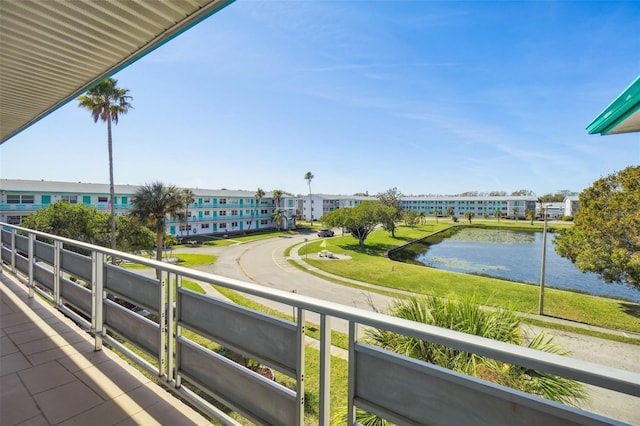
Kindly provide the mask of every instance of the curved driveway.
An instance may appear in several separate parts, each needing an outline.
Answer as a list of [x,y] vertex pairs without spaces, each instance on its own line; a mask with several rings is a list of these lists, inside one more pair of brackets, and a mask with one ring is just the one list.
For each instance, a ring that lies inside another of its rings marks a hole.
[[[285,249],[295,244],[303,244],[306,237],[310,241],[319,238],[314,234],[297,235],[253,241],[248,243],[222,247],[187,248],[173,251],[208,253],[217,255],[218,259],[215,264],[196,268],[197,269],[286,291],[295,291],[300,294],[364,309],[372,309],[372,304],[378,310],[384,310],[392,299],[377,293],[340,285],[304,272],[289,264],[284,255]],[[640,346],[627,344],[556,330],[549,329],[545,332],[554,336],[557,343],[572,351],[570,356],[631,371],[640,372]],[[640,424],[640,411],[636,410],[638,398],[590,387],[591,397],[589,406],[591,410],[634,424]],[[290,313],[291,307],[255,297],[248,296],[260,303],[286,313]],[[339,331],[347,332],[347,322],[333,319],[332,328]],[[307,314],[307,320],[319,323],[317,315]],[[297,248],[291,251],[292,258],[297,258]],[[541,328],[531,327],[536,334]]]

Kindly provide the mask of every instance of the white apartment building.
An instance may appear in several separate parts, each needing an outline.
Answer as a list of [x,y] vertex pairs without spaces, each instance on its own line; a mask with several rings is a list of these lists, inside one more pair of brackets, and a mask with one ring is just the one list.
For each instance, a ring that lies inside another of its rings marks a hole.
[[[406,196],[401,198],[401,206],[403,210],[412,210],[423,213],[427,216],[448,216],[447,212],[451,207],[456,217],[462,217],[466,211],[473,211],[477,217],[483,217],[486,213],[487,217],[494,217],[497,209],[501,211],[502,217],[510,216],[525,217],[527,209],[536,210],[536,197],[526,196],[488,196],[484,197],[474,196]],[[310,203],[309,196],[302,196],[298,198],[298,209],[302,219],[309,220],[311,212],[313,220],[319,220],[322,216],[339,208],[352,208],[365,201],[374,201],[379,199],[375,196],[360,196],[311,194],[311,208],[309,208]]]
[[[169,219],[167,223],[167,232],[172,235],[184,237],[205,234],[224,234],[242,231],[272,228],[276,226],[272,219],[273,212],[278,207],[284,211],[286,217],[282,220],[281,229],[295,228],[295,206],[294,197],[284,195],[280,202],[280,206],[276,206],[272,194],[267,192],[257,205],[252,191],[190,188],[196,201],[188,206],[187,221],[181,224],[177,219]],[[109,185],[78,182],[62,182],[10,179],[0,179],[0,221],[12,224],[20,224],[23,218],[58,201],[66,201],[72,204],[82,204],[94,207],[100,211],[108,211]],[[115,185],[115,197],[112,205],[117,214],[125,214],[131,209],[131,198],[139,187],[134,185]]]

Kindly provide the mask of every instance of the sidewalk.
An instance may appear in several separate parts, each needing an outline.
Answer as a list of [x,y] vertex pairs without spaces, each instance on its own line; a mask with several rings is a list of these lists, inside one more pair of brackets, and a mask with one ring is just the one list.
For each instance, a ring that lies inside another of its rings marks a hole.
[[96,353],[92,337],[66,317],[36,296],[28,299],[27,288],[7,273],[0,273],[0,425],[7,426],[22,424],[37,425],[55,425],[90,424],[94,426],[107,425],[158,425],[163,424],[196,425],[208,425],[210,422],[106,348]]

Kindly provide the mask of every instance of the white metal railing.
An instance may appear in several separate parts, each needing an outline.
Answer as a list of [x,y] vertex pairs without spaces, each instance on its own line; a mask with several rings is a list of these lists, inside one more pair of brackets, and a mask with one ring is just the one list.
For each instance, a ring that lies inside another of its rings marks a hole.
[[[234,422],[195,393],[194,389],[207,393],[256,423],[303,424],[304,384],[304,325],[305,311],[320,315],[320,366],[319,423],[326,426],[330,420],[330,339],[332,318],[349,322],[349,424],[353,424],[356,406],[401,424],[423,423],[427,419],[435,424],[470,421],[476,424],[511,424],[525,412],[532,423],[561,424],[569,420],[584,424],[616,424],[614,420],[489,383],[366,345],[358,341],[358,327],[378,328],[528,368],[553,374],[640,398],[640,374],[427,325],[182,267],[2,223],[1,260],[16,274],[23,274],[31,295],[38,290],[60,309],[92,329],[97,351],[105,340],[145,368],[164,378],[168,385],[226,423]],[[297,311],[297,321],[286,321],[188,290],[181,286],[183,278],[216,285],[284,304]],[[287,389],[230,364],[225,358],[185,337],[187,330],[283,372],[295,381],[294,389]],[[154,268],[161,278],[151,278],[109,263],[110,257]],[[146,318],[115,302],[123,300],[149,311],[155,319]],[[150,362],[128,348],[123,342],[132,344],[154,359]],[[381,368],[386,374],[384,383],[375,382],[370,375]],[[253,384],[250,393],[228,384],[240,381]],[[188,389],[181,385],[184,377],[193,387]],[[175,299],[172,291],[168,291],[170,284],[177,286]],[[269,412],[262,409],[265,404],[277,407]],[[383,387],[383,392],[372,391],[371,387]]]

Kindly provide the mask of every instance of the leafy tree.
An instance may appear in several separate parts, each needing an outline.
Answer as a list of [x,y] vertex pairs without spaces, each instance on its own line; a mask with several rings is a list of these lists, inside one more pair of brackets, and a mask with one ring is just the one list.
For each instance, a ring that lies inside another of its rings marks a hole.
[[505,196],[508,194],[504,191],[491,191],[490,193],[489,191],[489,196]]
[[97,211],[94,207],[87,206],[83,204],[71,204],[65,201],[61,201],[49,205],[24,218],[22,224],[24,227],[79,241],[102,246],[108,246],[111,239],[109,229],[109,214]]
[[111,243],[111,248],[116,249],[116,225],[114,199],[115,199],[113,164],[112,133],[112,123],[117,125],[120,114],[126,114],[131,107],[130,101],[132,97],[128,95],[129,90],[117,87],[117,80],[112,78],[108,78],[92,88],[86,94],[78,97],[79,107],[85,108],[89,110],[95,122],[99,119],[107,123],[108,153],[110,188],[110,197],[109,201],[110,207]]
[[395,238],[396,222],[402,219],[402,198],[403,194],[395,187],[382,193],[378,193],[377,197],[383,205],[394,208],[393,209],[388,216],[383,218],[382,224],[384,229],[390,232],[393,238]]
[[498,219],[498,223],[500,223],[500,219],[502,216],[502,210],[500,208],[496,208],[494,211],[494,216]]
[[518,217],[519,209],[518,207],[514,207],[512,210],[512,212],[514,216],[516,221],[518,221]]
[[[365,331],[368,342],[389,350],[450,369],[541,396],[548,399],[564,403],[574,403],[587,397],[583,385],[572,380],[490,359],[480,355],[474,354],[381,329],[369,329]],[[512,310],[485,310],[473,301],[460,301],[446,300],[428,296],[396,300],[390,308],[390,315],[426,324],[443,327],[462,332],[513,344],[524,345],[531,348],[562,355],[567,353],[543,333],[530,337],[523,333],[521,317]]]
[[254,208],[252,212],[251,219],[250,221],[248,230],[250,230],[252,225],[253,224],[255,215],[258,208],[261,200],[265,195],[265,193],[263,189],[259,187],[254,194],[254,198],[255,202]]
[[579,195],[579,208],[574,217],[574,226],[556,234],[555,240],[557,253],[571,260],[580,270],[598,273],[605,282],[626,282],[640,289],[640,166],[631,166],[596,181]]
[[304,178],[307,182],[309,190],[309,207],[310,219],[310,223],[313,224],[313,210],[312,206],[311,187],[311,182],[315,176],[309,171],[304,175]]
[[[82,204],[70,204],[64,200],[50,205],[26,217],[23,222],[24,227],[45,232],[59,236],[105,247],[110,245],[110,219],[109,214],[98,211],[93,207]],[[153,247],[154,237],[152,232],[129,215],[125,215],[116,217],[117,230],[116,235],[117,249],[125,252],[138,253]]]
[[535,210],[533,209],[528,208],[526,209],[525,210],[525,217],[530,220],[530,224],[533,225],[533,222],[535,218]]
[[153,249],[155,237],[154,233],[148,228],[142,225],[139,220],[130,214],[117,216],[117,246],[119,250],[128,252],[138,254],[144,251],[148,251]]
[[405,224],[410,227],[413,228],[418,221],[419,217],[419,213],[417,211],[413,210],[408,210],[406,211],[405,211],[403,216]]
[[472,218],[476,217],[475,216],[475,213],[472,211],[466,211],[464,215],[465,219],[467,219],[469,222],[470,225],[472,222]]
[[[156,260],[161,261],[164,244],[164,238],[166,231],[166,223],[167,215],[174,218],[178,216],[183,207],[183,199],[178,189],[174,186],[166,186],[160,182],[155,182],[150,184],[146,184],[138,189],[134,194],[132,198],[132,208],[130,214],[146,225],[155,232],[156,238]],[[159,269],[157,273],[160,278]]]
[[569,190],[560,190],[555,193],[551,194],[551,193],[543,195],[544,196],[539,197],[537,201],[541,204],[543,203],[558,202],[563,202],[567,196],[577,195],[577,193]]
[[533,191],[525,189],[519,189],[521,190],[513,191],[511,194],[511,196],[535,196],[535,194]]
[[423,225],[426,214],[427,213],[423,210],[419,212],[419,221],[421,225],[422,223]]
[[381,216],[389,214],[392,208],[387,206],[382,205],[379,201],[366,201],[353,208],[340,208],[323,216],[322,221],[329,227],[344,227],[354,238],[358,239],[359,245],[363,246],[366,239],[369,235],[381,221]]

